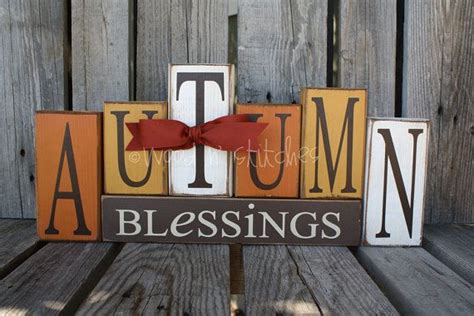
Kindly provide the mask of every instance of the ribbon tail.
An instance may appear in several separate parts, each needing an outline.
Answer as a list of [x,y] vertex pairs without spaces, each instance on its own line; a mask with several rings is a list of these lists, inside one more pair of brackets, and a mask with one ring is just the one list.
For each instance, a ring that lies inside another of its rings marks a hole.
[[216,124],[213,128],[206,132],[202,136],[202,140],[205,145],[221,150],[230,151],[258,151],[259,147],[258,137],[267,126],[267,123],[245,122],[230,122],[226,123]]
[[137,123],[126,123],[126,125],[128,129],[132,135],[132,138],[126,148],[127,151],[134,151],[141,150],[144,148],[143,147],[140,140],[140,133],[139,124]]

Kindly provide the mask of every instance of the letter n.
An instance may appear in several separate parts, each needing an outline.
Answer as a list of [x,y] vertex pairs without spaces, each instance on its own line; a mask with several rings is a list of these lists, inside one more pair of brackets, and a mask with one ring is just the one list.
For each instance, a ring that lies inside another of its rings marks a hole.
[[413,149],[411,175],[411,188],[410,197],[409,199],[405,189],[405,185],[403,180],[399,162],[391,134],[389,129],[385,128],[381,128],[376,131],[383,137],[385,145],[384,167],[383,182],[382,215],[382,223],[380,231],[376,235],[377,238],[389,238],[391,234],[386,231],[387,194],[388,168],[389,161],[395,182],[399,199],[403,210],[404,218],[410,238],[412,238],[413,226],[413,205],[416,181],[415,181],[417,157],[417,148],[418,136],[423,133],[423,129],[409,129],[408,133],[412,135],[413,139]]

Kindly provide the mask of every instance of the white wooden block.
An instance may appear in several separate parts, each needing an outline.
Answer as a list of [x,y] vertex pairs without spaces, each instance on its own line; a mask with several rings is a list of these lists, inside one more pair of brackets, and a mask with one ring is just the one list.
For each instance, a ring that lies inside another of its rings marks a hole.
[[[217,65],[202,64],[198,65],[169,65],[169,118],[181,121],[191,127],[233,113],[234,70],[232,65]],[[187,150],[173,151],[170,156],[169,175],[169,191],[171,195],[209,195],[213,196],[232,195],[232,161],[233,153],[219,150],[205,146],[199,145]]]
[[427,159],[427,152],[429,129],[429,122],[425,120],[401,119],[368,119],[368,141],[366,165],[364,238],[364,245],[417,246],[421,244],[424,207],[424,201]]

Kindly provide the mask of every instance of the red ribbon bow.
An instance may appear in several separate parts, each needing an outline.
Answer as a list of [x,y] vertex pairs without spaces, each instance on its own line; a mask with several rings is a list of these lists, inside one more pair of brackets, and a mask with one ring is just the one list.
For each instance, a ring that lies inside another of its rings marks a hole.
[[188,149],[198,144],[209,146],[220,150],[231,151],[247,150],[248,151],[257,151],[259,147],[258,138],[259,134],[265,129],[268,124],[264,123],[250,122],[248,114],[227,115],[216,119],[193,127],[190,127],[180,121],[174,120],[152,119],[141,120],[137,123],[126,123],[127,126],[133,137],[125,150],[132,151],[146,149],[166,150],[170,149],[173,150]]

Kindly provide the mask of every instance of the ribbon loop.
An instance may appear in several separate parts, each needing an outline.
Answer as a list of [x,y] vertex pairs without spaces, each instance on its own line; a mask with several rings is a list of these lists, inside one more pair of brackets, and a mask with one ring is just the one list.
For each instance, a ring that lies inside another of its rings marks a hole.
[[126,124],[133,137],[126,149],[128,151],[147,149],[164,150],[174,150],[187,149],[191,148],[195,145],[206,145],[220,150],[231,151],[238,151],[242,150],[251,151],[257,151],[259,147],[258,141],[258,137],[268,124],[266,123],[259,123],[250,121],[249,115],[244,114],[223,116],[219,118],[196,126],[190,127],[180,121],[174,120],[149,119],[145,120],[141,120],[137,123],[128,123]]

